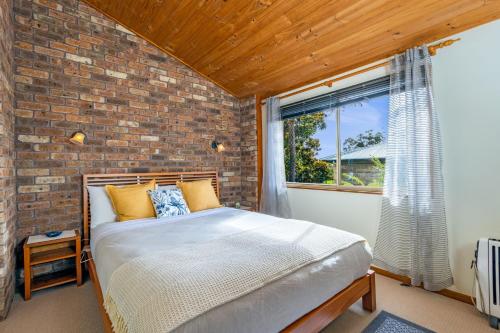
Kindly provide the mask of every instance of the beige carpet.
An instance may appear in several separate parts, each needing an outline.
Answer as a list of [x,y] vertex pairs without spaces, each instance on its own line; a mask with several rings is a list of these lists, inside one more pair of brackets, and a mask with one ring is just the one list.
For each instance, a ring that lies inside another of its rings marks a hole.
[[[98,309],[92,283],[88,280],[83,286],[78,288],[73,285],[64,286],[34,293],[32,299],[26,302],[17,294],[8,318],[0,324],[0,332],[5,333],[24,332],[47,333],[97,333],[102,332],[101,318]],[[384,310],[440,333],[452,332],[457,333],[487,332],[498,333],[498,331],[489,328],[487,320],[475,311],[472,306],[415,288],[401,287],[398,282],[378,275],[377,279],[378,305],[378,311]],[[377,314],[370,314],[363,311],[359,302],[325,329],[325,333],[360,333]]]

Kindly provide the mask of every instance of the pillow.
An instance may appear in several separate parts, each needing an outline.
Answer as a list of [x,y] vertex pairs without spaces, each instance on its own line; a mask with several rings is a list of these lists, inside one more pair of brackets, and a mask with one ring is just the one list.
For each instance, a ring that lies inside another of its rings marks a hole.
[[113,209],[112,203],[105,189],[105,187],[101,186],[87,186],[87,190],[89,195],[90,208],[91,222],[91,227],[93,228],[100,224],[110,222],[114,222],[118,219]]
[[205,179],[203,180],[193,181],[189,182],[185,182],[177,181],[177,187],[181,189],[183,195],[185,200],[186,201],[191,212],[194,212],[208,209],[222,207],[218,199],[212,186],[212,179]]
[[178,189],[176,185],[158,185],[157,188],[157,190],[167,190]]
[[190,212],[188,207],[183,197],[181,190],[174,188],[176,189],[160,190],[148,191],[156,213],[157,218],[166,217],[182,215],[189,214]]
[[149,183],[143,184],[131,185],[119,187],[112,185],[106,185],[105,187],[113,205],[114,210],[118,217],[119,221],[123,221],[153,217],[155,216],[153,205],[147,191],[155,189],[155,181],[153,178]]

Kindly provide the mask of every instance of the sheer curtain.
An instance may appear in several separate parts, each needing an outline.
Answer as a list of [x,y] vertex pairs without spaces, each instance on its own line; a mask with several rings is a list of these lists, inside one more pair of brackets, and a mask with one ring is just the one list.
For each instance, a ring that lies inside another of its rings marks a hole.
[[262,191],[260,206],[260,211],[263,213],[285,218],[289,218],[291,214],[288,198],[285,173],[284,158],[283,129],[283,122],[281,118],[279,97],[271,97],[266,100],[266,113],[267,123],[265,150],[265,154],[263,170]]
[[449,262],[447,230],[445,212],[443,180],[441,168],[442,160],[442,148],[439,125],[433,99],[431,68],[431,60],[426,46],[409,49],[403,54],[395,56],[391,63],[391,87],[386,166],[381,220],[374,250],[374,264],[397,274],[409,276],[413,285],[423,284],[426,290],[440,290],[454,284]]

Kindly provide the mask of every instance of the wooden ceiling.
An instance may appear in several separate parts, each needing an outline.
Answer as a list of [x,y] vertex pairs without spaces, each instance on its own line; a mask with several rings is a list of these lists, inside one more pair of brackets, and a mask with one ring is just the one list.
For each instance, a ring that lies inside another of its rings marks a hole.
[[275,94],[332,76],[387,57],[395,53],[424,42],[431,42],[496,19],[500,18],[500,0],[301,0],[84,0],[89,4],[134,32],[150,41],[198,72],[235,95],[241,97],[255,94],[265,96]]

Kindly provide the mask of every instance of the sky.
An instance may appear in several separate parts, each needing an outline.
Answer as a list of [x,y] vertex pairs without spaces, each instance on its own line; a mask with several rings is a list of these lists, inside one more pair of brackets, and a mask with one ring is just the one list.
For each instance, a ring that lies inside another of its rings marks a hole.
[[[383,133],[385,138],[387,135],[388,97],[388,95],[368,99],[362,103],[357,103],[345,106],[341,110],[341,116],[340,114],[341,124],[340,128],[341,144],[347,138],[352,137],[371,129],[375,133],[379,131]],[[321,144],[321,150],[316,154],[319,158],[330,155],[336,154],[336,127],[335,112],[327,112],[326,122],[327,126],[325,130],[321,130],[314,134],[313,137],[319,139]]]

